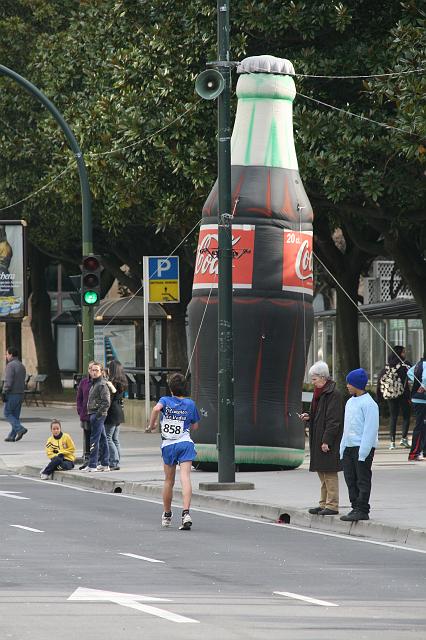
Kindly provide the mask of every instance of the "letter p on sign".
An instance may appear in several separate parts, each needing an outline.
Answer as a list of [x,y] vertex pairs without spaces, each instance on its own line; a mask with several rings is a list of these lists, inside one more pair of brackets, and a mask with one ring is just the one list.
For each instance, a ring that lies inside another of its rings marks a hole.
[[[171,265],[170,261],[169,259],[161,260],[163,259],[158,259],[157,273],[159,278],[163,278],[163,277],[167,278],[167,272],[170,271]],[[163,275],[164,272],[164,277]]]

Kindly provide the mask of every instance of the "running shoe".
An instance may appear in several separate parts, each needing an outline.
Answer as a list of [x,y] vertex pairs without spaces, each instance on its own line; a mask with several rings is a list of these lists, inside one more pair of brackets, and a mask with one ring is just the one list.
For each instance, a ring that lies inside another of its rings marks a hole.
[[191,517],[189,513],[186,513],[182,515],[182,525],[178,528],[181,530],[190,530],[192,526],[192,521]]
[[162,515],[162,521],[161,523],[163,528],[167,528],[170,527],[172,518],[172,512],[166,513],[165,511]]

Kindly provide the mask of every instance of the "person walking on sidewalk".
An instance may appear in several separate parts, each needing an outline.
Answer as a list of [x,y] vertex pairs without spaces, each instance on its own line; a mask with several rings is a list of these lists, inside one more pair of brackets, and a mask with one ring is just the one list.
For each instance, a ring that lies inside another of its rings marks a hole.
[[348,392],[351,396],[345,407],[343,435],[340,446],[340,456],[342,460],[344,475],[347,486],[352,509],[348,514],[341,517],[342,521],[356,521],[369,519],[370,506],[369,501],[371,491],[372,465],[375,449],[378,443],[379,415],[378,405],[365,390],[368,380],[368,376],[365,370],[361,368],[349,372],[346,378]]
[[87,411],[87,405],[89,393],[92,384],[92,380],[90,374],[93,361],[88,363],[88,374],[82,378],[78,386],[76,398],[77,412],[80,419],[80,425],[83,430],[83,465],[79,468],[82,469],[87,465],[90,453],[90,432],[91,434],[89,415]]
[[121,455],[119,437],[119,430],[120,424],[124,421],[123,402],[124,393],[127,387],[127,381],[122,364],[119,361],[114,359],[108,363],[108,369],[109,379],[116,391],[111,394],[111,402],[105,422],[105,428],[109,451],[109,462],[110,470],[120,470],[120,459]]
[[309,375],[314,386],[313,398],[309,414],[305,413],[301,415],[302,419],[308,423],[309,429],[310,463],[309,471],[318,473],[321,484],[319,506],[309,509],[309,513],[324,516],[330,516],[337,515],[339,511],[339,489],[338,472],[342,470],[339,450],[343,429],[343,404],[341,395],[336,387],[336,383],[330,378],[328,366],[324,361],[318,361],[309,369]]
[[192,463],[196,456],[195,446],[190,436],[190,428],[197,429],[200,418],[195,402],[186,396],[186,380],[182,374],[177,373],[171,376],[169,385],[172,396],[165,396],[160,398],[152,411],[147,431],[151,431],[155,428],[160,415],[160,429],[162,441],[161,448],[165,477],[163,491],[163,504],[162,527],[170,527],[172,518],[172,507],[173,489],[175,481],[176,466],[180,465],[180,475],[183,498],[183,509],[180,529],[189,530],[193,524],[190,514],[190,504],[192,495],[191,474]]
[[[103,365],[95,360],[91,367],[91,371],[92,385],[89,391],[87,407],[91,427],[90,446],[90,453],[88,465],[81,470],[84,472],[105,471],[109,471],[109,453],[104,424],[110,404],[110,394],[106,380],[103,375]],[[99,465],[97,465],[100,441],[103,443],[102,452],[102,457]]]
[[51,435],[47,441],[45,447],[46,453],[50,460],[49,464],[41,471],[40,476],[41,480],[48,480],[55,470],[69,470],[74,468],[75,454],[75,446],[70,434],[62,432],[61,424],[59,420],[55,419],[51,423]]
[[425,460],[426,456],[426,357],[422,357],[416,365],[409,369],[408,373],[408,377],[413,383],[412,387],[411,398],[415,414],[415,425],[412,436],[412,443],[408,458],[409,461]]
[[397,422],[400,410],[401,410],[403,421],[400,446],[410,448],[407,437],[408,435],[411,412],[410,391],[407,374],[412,364],[405,360],[406,351],[404,346],[396,345],[390,354],[386,365],[379,375],[377,385],[377,396],[378,400],[386,400],[389,409],[390,423],[390,442],[389,449],[395,449],[396,429]]
[[2,391],[2,398],[5,404],[4,409],[4,416],[11,426],[11,430],[5,440],[7,442],[17,442],[29,431],[20,423],[20,415],[24,397],[26,377],[26,368],[18,358],[18,351],[14,348],[8,347],[6,353],[6,359],[5,378]]

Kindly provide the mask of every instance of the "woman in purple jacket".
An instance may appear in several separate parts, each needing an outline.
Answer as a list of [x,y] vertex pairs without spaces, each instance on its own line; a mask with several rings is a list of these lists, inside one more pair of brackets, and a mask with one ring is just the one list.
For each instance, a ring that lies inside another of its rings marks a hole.
[[88,369],[88,375],[82,378],[78,386],[76,399],[77,409],[83,431],[83,465],[79,469],[86,467],[90,454],[90,425],[89,416],[87,412],[87,406],[89,391],[92,384],[92,380],[90,374],[92,362],[89,362]]

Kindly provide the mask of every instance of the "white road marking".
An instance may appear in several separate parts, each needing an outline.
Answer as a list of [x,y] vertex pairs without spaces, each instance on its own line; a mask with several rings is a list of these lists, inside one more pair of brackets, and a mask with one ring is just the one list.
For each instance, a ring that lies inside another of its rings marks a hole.
[[338,607],[339,605],[334,603],[312,598],[298,594],[293,593],[289,592],[274,591],[273,594],[281,595],[290,598],[299,600],[304,601],[311,604],[315,604],[320,606],[333,607]]
[[123,553],[119,552],[119,555],[126,556],[132,558],[143,560],[153,563],[164,563],[164,561],[143,556],[130,553]]
[[72,601],[101,602],[112,602],[116,604],[130,608],[178,623],[199,623],[199,621],[194,619],[188,618],[150,605],[140,604],[140,602],[172,602],[168,599],[135,594],[120,593],[86,588],[77,588],[68,600]]
[[157,560],[154,558],[148,558],[145,556],[139,556],[134,553],[120,553],[119,551],[118,555],[121,556],[127,556],[130,558],[136,558],[136,560],[145,560],[148,562],[160,562],[161,564],[165,564],[164,560]]
[[[250,517],[223,513],[213,511],[199,507],[195,507],[191,505],[191,511],[194,511],[231,519],[243,521],[261,525],[283,528],[304,533],[336,538],[355,543],[370,544],[406,551],[414,552],[422,554],[426,554],[426,549],[420,549],[394,543],[380,541],[324,531],[287,524],[266,521],[261,519],[255,519]],[[122,499],[136,500],[153,504],[162,505],[162,500],[158,500],[129,495],[122,493],[118,494],[104,492],[99,490],[82,488],[53,481],[49,481],[48,486],[56,486],[77,491],[100,494],[117,499],[117,495]],[[37,482],[40,482],[47,487],[47,482],[27,476],[14,475],[15,478]]]
[[29,500],[29,498],[19,495],[13,495],[15,494],[19,494],[22,492],[8,491],[0,491],[0,497],[4,497],[9,498],[20,500]]
[[13,527],[29,531],[34,532],[40,533],[44,533],[44,531],[29,527],[20,525],[11,524],[10,526]]

